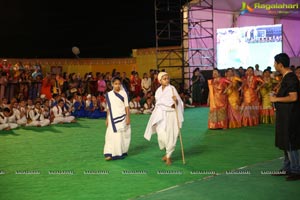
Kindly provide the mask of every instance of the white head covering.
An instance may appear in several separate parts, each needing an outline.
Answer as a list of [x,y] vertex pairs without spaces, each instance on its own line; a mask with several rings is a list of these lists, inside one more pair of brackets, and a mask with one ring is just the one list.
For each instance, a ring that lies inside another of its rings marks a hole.
[[87,98],[91,98],[91,94],[89,94],[88,93]]
[[159,72],[158,76],[158,80],[160,84],[161,82],[162,77],[168,74],[169,73],[163,72]]

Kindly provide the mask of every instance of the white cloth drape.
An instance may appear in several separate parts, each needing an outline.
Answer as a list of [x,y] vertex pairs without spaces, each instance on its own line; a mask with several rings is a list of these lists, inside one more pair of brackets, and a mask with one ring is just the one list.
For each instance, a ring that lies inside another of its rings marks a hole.
[[120,90],[118,93],[113,91],[108,92],[106,97],[109,113],[107,116],[108,120],[108,126],[106,130],[105,142],[104,149],[104,155],[109,156],[113,158],[119,158],[123,156],[128,152],[131,139],[131,129],[130,125],[126,125],[126,110],[125,108],[129,106],[128,103],[128,98],[127,94],[124,90]]
[[[158,137],[158,141],[160,149],[166,149],[166,153],[168,157],[170,157],[175,148],[179,131],[182,126],[182,122],[184,121],[183,114],[183,103],[174,86],[168,85],[162,91],[162,86],[159,87],[156,92],[155,95],[156,102],[155,107],[151,115],[144,134],[145,139],[150,141],[152,134],[157,133]],[[175,103],[171,96],[176,96],[178,101],[177,110],[177,114],[175,108],[171,108]],[[176,114],[177,115],[178,113],[178,122]]]

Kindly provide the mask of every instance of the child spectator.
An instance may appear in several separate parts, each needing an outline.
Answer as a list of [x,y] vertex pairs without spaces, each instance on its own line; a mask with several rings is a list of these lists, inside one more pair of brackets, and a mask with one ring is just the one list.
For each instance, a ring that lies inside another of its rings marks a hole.
[[139,100],[141,99],[136,96],[133,96],[132,100],[129,102],[130,113],[133,114],[140,114],[142,113],[141,108],[140,102]]

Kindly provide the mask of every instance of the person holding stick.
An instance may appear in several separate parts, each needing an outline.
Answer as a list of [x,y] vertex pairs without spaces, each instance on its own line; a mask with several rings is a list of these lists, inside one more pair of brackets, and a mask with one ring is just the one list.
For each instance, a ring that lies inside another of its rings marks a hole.
[[166,154],[161,159],[168,165],[172,165],[171,156],[173,152],[174,152],[178,136],[180,137],[181,147],[182,153],[183,163],[185,163],[184,154],[180,129],[182,127],[183,117],[183,103],[174,86],[170,85],[170,81],[169,76],[166,72],[160,72],[158,75],[158,80],[161,85],[155,92],[155,101],[156,99],[155,107],[151,115],[149,120],[144,134],[144,138],[149,141],[150,141],[152,134],[157,133],[159,147],[161,150],[166,149]]

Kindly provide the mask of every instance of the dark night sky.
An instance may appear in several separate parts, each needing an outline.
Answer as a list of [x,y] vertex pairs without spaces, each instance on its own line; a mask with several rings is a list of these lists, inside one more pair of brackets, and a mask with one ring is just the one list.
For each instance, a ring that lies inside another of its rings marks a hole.
[[0,39],[0,57],[37,58],[51,58],[55,57],[60,58],[74,57],[71,49],[74,46],[79,46],[81,52],[80,57],[128,57],[131,53],[131,49],[138,48],[155,47],[155,41],[154,0],[86,0],[81,1],[49,0],[30,1],[20,0],[2,0],[0,4],[0,20],[1,24]]

